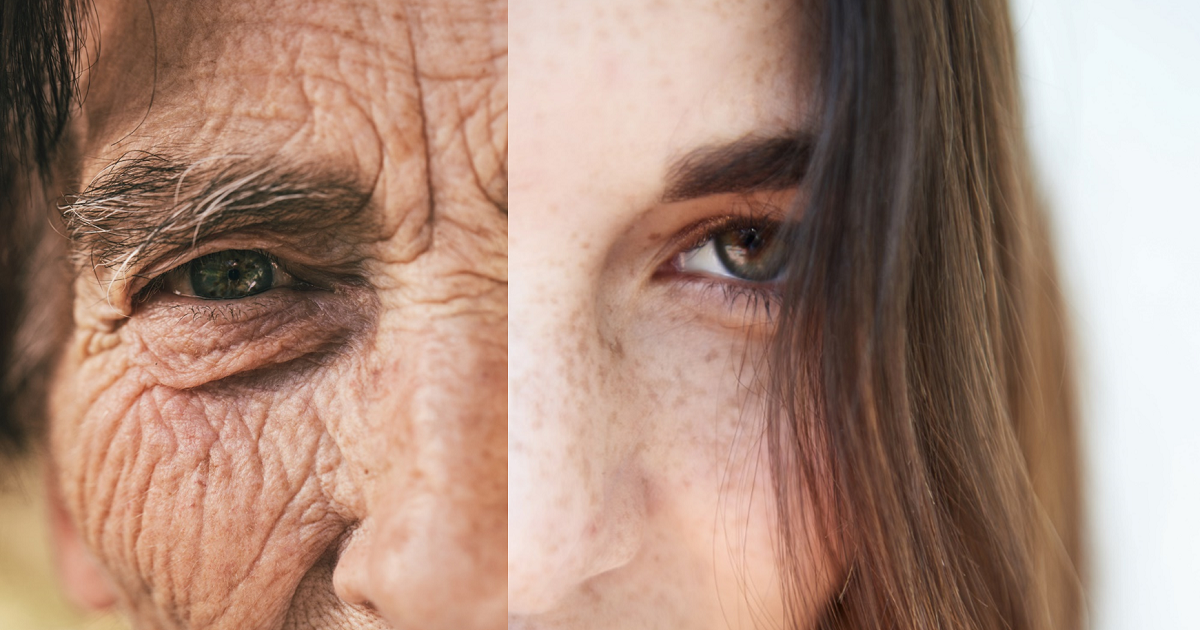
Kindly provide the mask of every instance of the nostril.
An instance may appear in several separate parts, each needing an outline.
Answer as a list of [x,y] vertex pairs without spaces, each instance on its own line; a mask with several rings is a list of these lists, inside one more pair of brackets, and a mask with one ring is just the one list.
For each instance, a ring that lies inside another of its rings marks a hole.
[[287,628],[338,627],[351,627],[363,630],[386,630],[392,627],[374,608],[372,603],[359,597],[344,598],[333,586],[333,575],[339,560],[342,545],[340,540],[329,546],[298,583],[282,627]]

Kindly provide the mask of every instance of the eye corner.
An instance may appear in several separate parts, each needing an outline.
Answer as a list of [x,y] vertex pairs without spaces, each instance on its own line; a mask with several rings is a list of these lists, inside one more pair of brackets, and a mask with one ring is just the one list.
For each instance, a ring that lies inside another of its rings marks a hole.
[[163,290],[165,283],[164,276],[172,271],[169,271],[157,276],[149,278],[130,298],[130,304],[135,309],[140,305],[144,304],[152,299],[154,295]]

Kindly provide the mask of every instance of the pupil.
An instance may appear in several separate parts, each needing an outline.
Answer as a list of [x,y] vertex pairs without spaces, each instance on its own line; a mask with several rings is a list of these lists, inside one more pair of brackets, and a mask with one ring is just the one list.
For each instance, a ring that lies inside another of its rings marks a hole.
[[751,228],[743,231],[741,235],[741,247],[747,250],[747,253],[752,256],[757,253],[757,250],[761,247],[762,241],[758,232],[756,229]]
[[228,271],[227,276],[229,280],[235,282],[239,280],[241,276],[241,271],[235,268]]

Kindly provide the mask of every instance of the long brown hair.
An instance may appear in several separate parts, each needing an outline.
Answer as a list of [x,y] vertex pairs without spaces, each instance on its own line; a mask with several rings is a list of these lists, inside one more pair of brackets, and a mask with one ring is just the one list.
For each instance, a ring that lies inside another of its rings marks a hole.
[[[1074,398],[1059,292],[1044,219],[1032,181],[1019,108],[1013,35],[1003,0],[832,0],[822,7],[823,38],[820,127],[808,174],[812,193],[785,239],[795,258],[788,276],[772,357],[772,388],[784,410],[771,418],[769,441],[776,482],[784,588],[800,610],[798,558],[807,553],[833,553],[843,560],[844,584],[824,609],[823,628],[1073,629],[1084,624],[1080,487]],[[826,543],[823,549],[811,550],[799,535],[806,509],[819,511]]]

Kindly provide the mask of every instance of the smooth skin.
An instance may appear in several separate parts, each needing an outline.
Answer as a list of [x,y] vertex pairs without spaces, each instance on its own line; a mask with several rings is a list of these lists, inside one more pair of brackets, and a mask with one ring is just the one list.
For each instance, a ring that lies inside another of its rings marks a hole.
[[808,627],[846,578],[840,563],[823,550],[811,501],[800,499],[811,553],[800,559],[800,583],[792,601],[784,603],[776,563],[775,504],[764,439],[763,359],[772,324],[760,286],[723,276],[712,265],[679,264],[679,254],[696,250],[695,225],[739,216],[782,215],[804,188],[669,199],[671,177],[684,155],[741,139],[810,129],[816,49],[812,9],[794,2],[719,0],[543,2],[513,0],[511,24],[513,117],[511,269],[513,276],[510,377],[510,528],[508,567],[509,629],[782,628],[789,605],[801,627]]
[[[505,624],[507,520],[506,408],[507,344],[507,17],[504,2],[236,0],[196,3],[96,0],[100,52],[84,81],[89,89],[76,128],[82,185],[129,152],[155,152],[187,165],[244,164],[338,177],[362,191],[366,202],[353,219],[329,225],[312,206],[289,231],[232,229],[157,251],[120,273],[89,251],[77,251],[73,330],[51,391],[51,451],[61,562],[69,587],[79,601],[125,610],[139,629],[417,628],[498,629]],[[204,254],[227,249],[269,251],[314,286],[283,286],[234,301],[203,300],[162,289],[141,294],[138,283]]]

